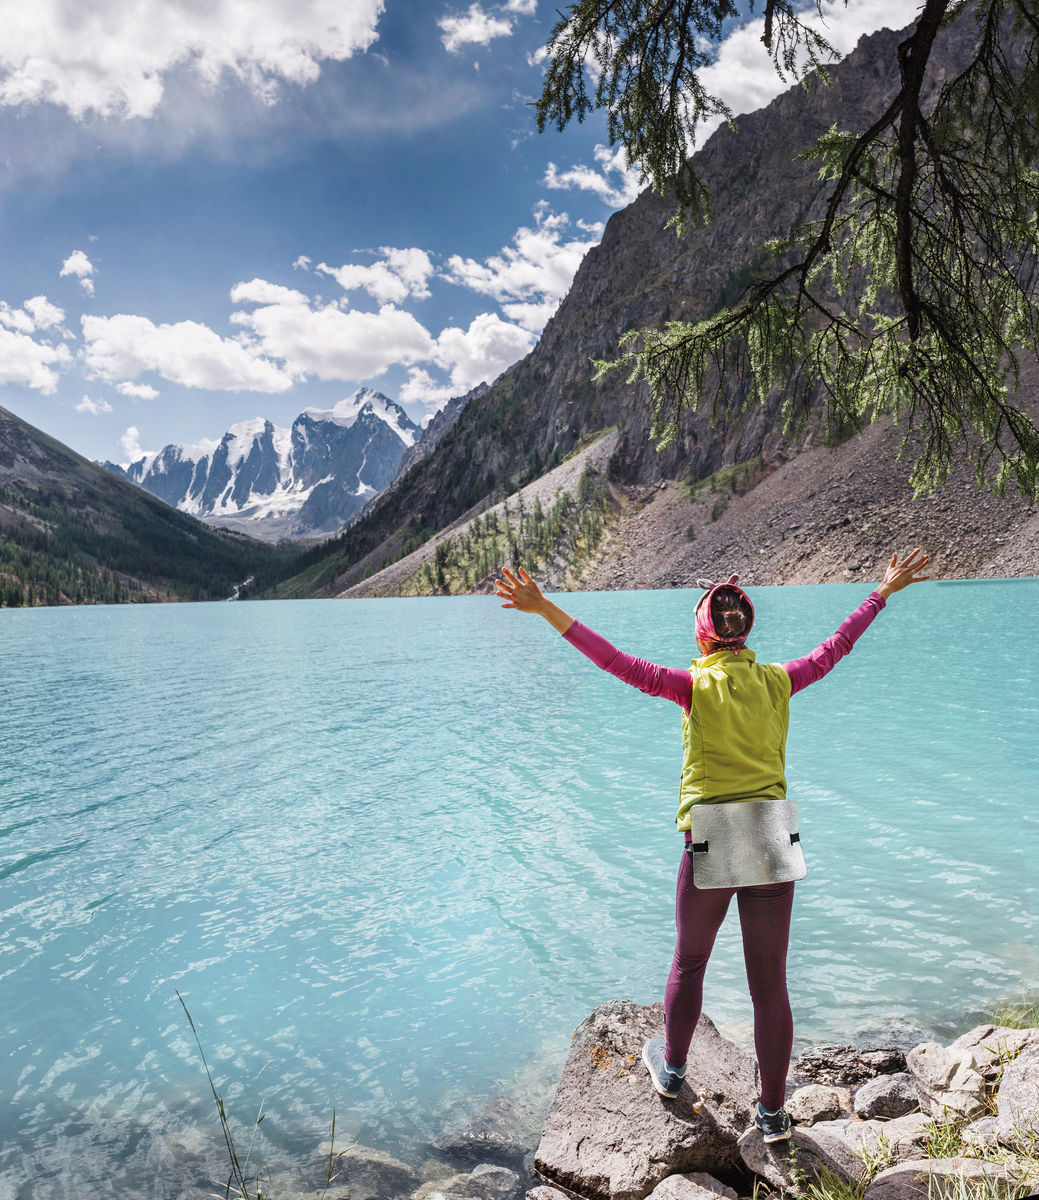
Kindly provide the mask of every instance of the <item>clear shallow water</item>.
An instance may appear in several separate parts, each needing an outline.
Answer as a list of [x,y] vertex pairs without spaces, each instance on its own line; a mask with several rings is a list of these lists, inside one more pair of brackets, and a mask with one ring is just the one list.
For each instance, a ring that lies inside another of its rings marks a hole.
[[[561,1066],[572,1029],[594,1005],[614,996],[659,999],[672,952],[674,878],[682,846],[674,830],[680,712],[605,677],[537,620],[500,610],[491,598],[0,611],[5,701],[0,711],[0,1200],[186,1195],[176,1174],[192,1155],[220,1164],[219,1128],[176,990],[183,992],[230,1110],[248,1125],[265,1094],[268,1155],[301,1162],[316,1146],[335,1105],[340,1132],[416,1160],[454,1099],[541,1087]],[[789,788],[800,800],[809,876],[799,887],[789,968],[798,1037],[845,1041],[898,1022],[941,1035],[1039,980],[1036,891],[1039,580],[921,586],[896,597],[836,673],[792,701]],[[623,648],[673,666],[688,661],[693,592],[583,594],[567,598],[568,608]],[[755,589],[758,657],[780,661],[805,652],[831,632],[865,594],[862,585]],[[708,973],[706,1011],[739,1035],[750,1019],[734,912],[725,924]],[[995,643],[982,632],[991,621],[1013,625],[1015,636]]]

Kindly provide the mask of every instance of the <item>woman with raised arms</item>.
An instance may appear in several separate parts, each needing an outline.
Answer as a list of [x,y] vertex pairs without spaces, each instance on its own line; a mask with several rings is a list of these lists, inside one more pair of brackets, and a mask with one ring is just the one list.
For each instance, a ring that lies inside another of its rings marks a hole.
[[785,752],[789,697],[822,678],[847,654],[894,593],[922,579],[929,557],[918,548],[901,561],[894,553],[881,583],[829,638],[804,657],[782,664],[759,664],[745,643],[754,619],[753,605],[733,574],[726,583],[707,587],[695,610],[695,637],[700,654],[687,670],[665,668],[625,654],[546,598],[526,570],[504,570],[496,588],[504,608],[541,615],[571,644],[607,672],[648,694],[672,700],[682,708],[683,758],[676,823],[687,841],[678,876],[676,912],[677,944],[665,992],[665,1038],[650,1038],[642,1054],[657,1092],[674,1099],[683,1085],[689,1046],[701,1012],[703,976],[718,931],[733,894],[737,897],[748,982],[754,1013],[754,1039],[760,1077],[760,1095],[755,1120],[767,1143],[790,1138],[790,1121],[783,1107],[794,1030],[786,983],[786,958],[795,879],[805,874],[796,827],[796,806],[786,797]]

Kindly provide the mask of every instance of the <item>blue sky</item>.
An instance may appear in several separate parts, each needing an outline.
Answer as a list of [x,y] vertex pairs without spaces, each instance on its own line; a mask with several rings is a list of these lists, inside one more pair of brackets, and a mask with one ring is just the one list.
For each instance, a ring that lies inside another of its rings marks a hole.
[[[0,48],[0,227],[0,403],[89,457],[127,462],[138,451],[219,438],[231,424],[261,415],[285,426],[305,407],[328,407],[365,384],[401,401],[416,421],[482,380],[490,380],[529,350],[612,211],[634,198],[638,177],[606,143],[602,121],[538,136],[529,103],[540,91],[542,48],[557,13],[551,0],[210,0],[203,6],[188,0],[0,0],[4,40]],[[731,30],[707,82],[739,113],[758,107],[782,89],[759,45],[760,23]],[[843,53],[866,31],[911,20],[915,7],[900,0],[853,0],[825,7],[825,32]]]

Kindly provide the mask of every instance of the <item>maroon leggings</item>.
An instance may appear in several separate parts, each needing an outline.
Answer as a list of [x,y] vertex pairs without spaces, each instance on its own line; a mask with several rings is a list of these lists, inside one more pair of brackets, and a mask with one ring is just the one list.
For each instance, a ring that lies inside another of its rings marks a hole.
[[677,946],[665,992],[666,1058],[669,1064],[678,1068],[686,1062],[689,1046],[701,1012],[704,973],[718,931],[734,893],[737,897],[748,983],[754,1011],[754,1041],[760,1076],[762,1105],[771,1110],[783,1105],[792,1044],[792,1017],[786,986],[786,959],[794,886],[793,882],[739,888],[699,889],[694,886],[691,856],[684,852],[678,878],[676,912]]

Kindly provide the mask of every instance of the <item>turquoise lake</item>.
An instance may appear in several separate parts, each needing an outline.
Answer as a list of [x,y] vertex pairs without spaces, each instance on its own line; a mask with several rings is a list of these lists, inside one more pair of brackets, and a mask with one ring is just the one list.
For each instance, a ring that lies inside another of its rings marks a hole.
[[[604,676],[539,619],[501,610],[493,597],[0,611],[5,703],[0,708],[0,1200],[187,1196],[175,1177],[178,1150],[221,1158],[222,1144],[200,1058],[175,992],[184,996],[233,1119],[246,1128],[265,1097],[265,1154],[288,1164],[312,1154],[335,1107],[340,1135],[418,1162],[453,1103],[505,1093],[541,1098],[565,1059],[571,1031],[595,1005],[613,997],[659,1000],[673,951],[674,882],[682,847],[673,825],[680,758],[680,710]],[[1038,982],[1039,580],[922,584],[896,596],[836,672],[792,700],[787,763],[810,871],[796,898],[789,973],[798,1045],[915,1031],[948,1038]],[[623,649],[669,666],[688,663],[696,591],[572,594],[562,604]],[[868,586],[751,588],[758,618],[752,644],[760,660],[782,661],[810,651],[863,599]],[[707,973],[705,1009],[732,1037],[747,1036],[750,1013],[735,912],[729,914]]]

